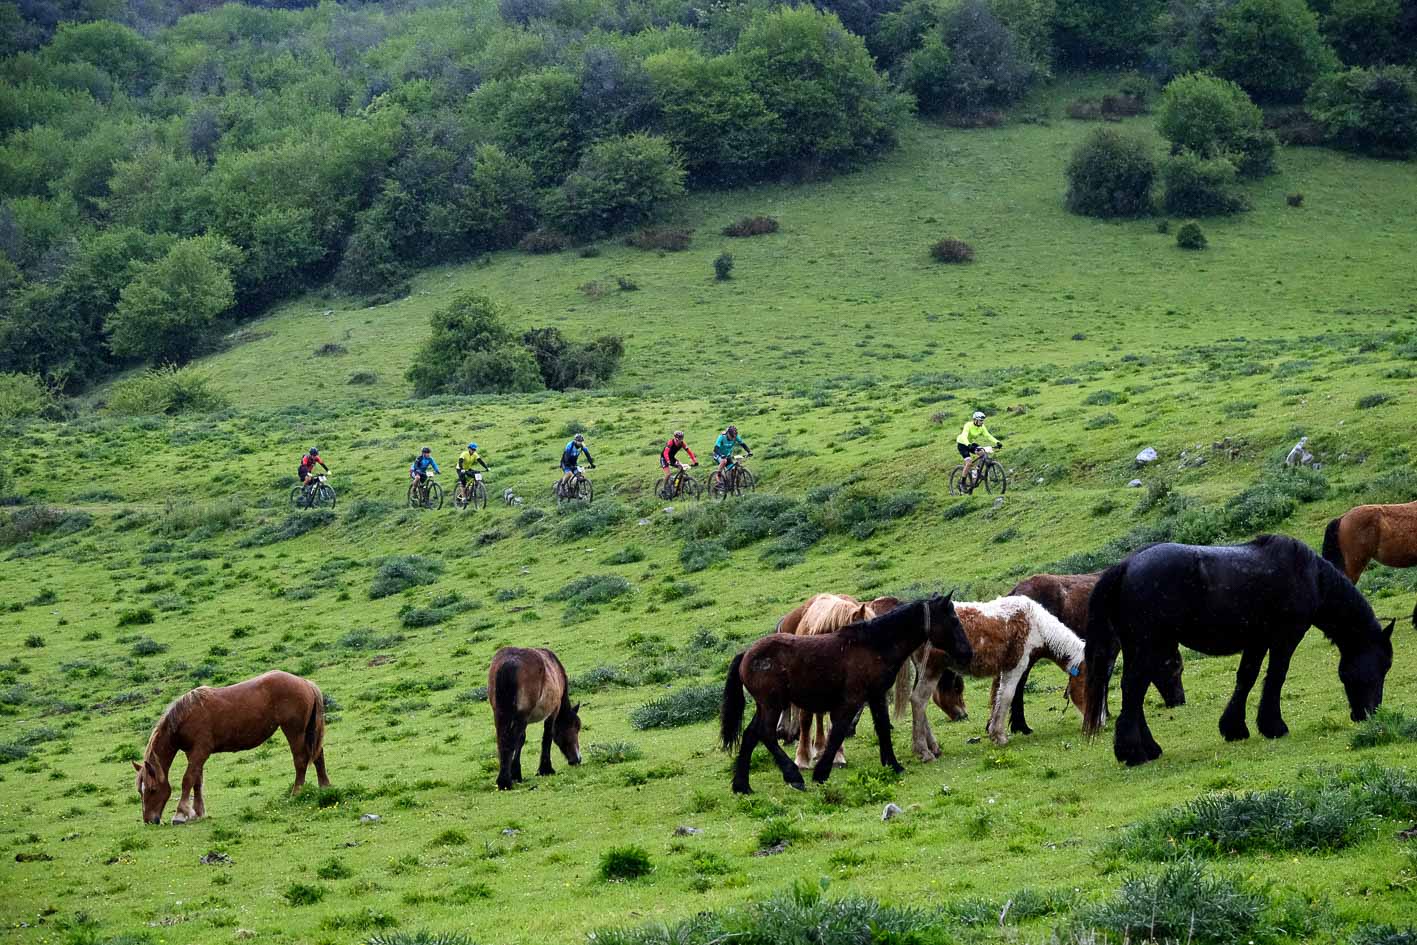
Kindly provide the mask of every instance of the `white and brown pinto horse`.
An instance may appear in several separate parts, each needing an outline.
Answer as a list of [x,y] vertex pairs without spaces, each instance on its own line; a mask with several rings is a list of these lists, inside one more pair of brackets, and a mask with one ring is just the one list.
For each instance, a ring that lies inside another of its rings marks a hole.
[[529,724],[544,723],[538,775],[545,776],[555,773],[551,761],[551,746],[554,741],[572,766],[581,764],[579,704],[570,703],[567,675],[557,656],[550,649],[536,648],[501,647],[495,654],[488,673],[488,697],[492,708],[499,759],[498,790],[507,790],[522,779],[521,754]]
[[[1085,642],[1039,604],[1023,596],[1008,596],[984,603],[956,603],[955,610],[973,649],[973,659],[963,671],[974,677],[993,677],[987,732],[994,743],[1002,746],[1008,742],[1007,718],[1016,690],[1032,663],[1040,659],[1050,659],[1072,677],[1068,692],[1081,711],[1086,712],[1086,689],[1082,683]],[[940,680],[950,669],[949,661],[926,644],[911,657],[916,670],[915,684],[907,693],[912,712],[912,748],[920,759],[929,762],[941,754],[926,715],[927,704],[935,697]],[[896,686],[896,715],[903,714],[907,687]]]
[[133,762],[144,823],[159,824],[172,790],[168,775],[177,751],[186,752],[188,762],[182,784],[182,793],[172,821],[176,825],[205,816],[203,767],[212,753],[243,751],[256,748],[281,729],[289,743],[296,774],[291,794],[300,792],[310,762],[314,763],[320,787],[329,786],[324,757],[324,698],[315,683],[285,672],[271,671],[249,680],[220,688],[197,687],[171,703],[151,733],[142,763]]

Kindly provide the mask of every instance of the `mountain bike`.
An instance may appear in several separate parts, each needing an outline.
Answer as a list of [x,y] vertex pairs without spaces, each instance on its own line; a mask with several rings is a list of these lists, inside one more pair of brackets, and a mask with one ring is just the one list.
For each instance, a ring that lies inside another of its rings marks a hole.
[[293,487],[290,496],[290,501],[293,508],[297,509],[320,508],[318,507],[334,508],[336,501],[336,494],[334,489],[328,485],[326,473],[307,479],[307,483]]
[[676,472],[667,479],[660,477],[655,481],[654,492],[660,499],[669,500],[684,497],[697,500],[701,495],[703,486],[690,474],[681,462],[677,467]]
[[454,505],[457,509],[462,510],[470,506],[475,509],[486,507],[487,499],[482,473],[478,472],[473,472],[470,478],[461,480],[455,490],[453,496]]
[[553,497],[559,504],[563,504],[578,501],[589,503],[593,500],[593,482],[585,476],[581,467],[577,466],[570,481],[564,483],[559,478],[553,486]]
[[752,492],[755,488],[755,479],[749,470],[741,464],[742,455],[734,455],[724,470],[715,470],[709,478],[709,496],[722,500],[731,495],[740,495],[746,492]]
[[443,491],[440,485],[434,481],[431,473],[426,475],[421,483],[416,479],[411,483],[408,492],[408,503],[411,508],[436,509],[442,508],[443,498]]
[[949,476],[949,494],[954,495],[969,495],[982,484],[988,493],[1004,494],[1007,487],[1007,476],[1003,467],[992,458],[996,448],[983,447],[981,453],[975,458],[967,482],[963,476],[964,467],[962,463],[953,469]]

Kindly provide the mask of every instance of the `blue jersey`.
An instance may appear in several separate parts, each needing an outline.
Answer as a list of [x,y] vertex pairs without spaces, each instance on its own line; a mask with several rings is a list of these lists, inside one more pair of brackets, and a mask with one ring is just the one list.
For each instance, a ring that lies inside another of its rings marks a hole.
[[430,455],[421,455],[412,463],[411,470],[415,473],[425,473],[430,467],[436,474],[441,472],[436,463]]
[[736,448],[741,447],[746,453],[750,451],[746,443],[736,436],[730,440],[726,433],[719,435],[714,444],[713,451],[716,458],[731,458]]
[[579,456],[583,454],[589,463],[594,464],[593,458],[584,444],[571,440],[565,446],[561,459],[561,467],[568,470],[576,467]]

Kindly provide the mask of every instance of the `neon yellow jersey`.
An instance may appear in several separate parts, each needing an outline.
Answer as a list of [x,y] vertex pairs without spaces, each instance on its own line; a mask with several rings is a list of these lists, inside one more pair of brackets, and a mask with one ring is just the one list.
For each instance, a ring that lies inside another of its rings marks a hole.
[[977,426],[971,421],[967,422],[957,438],[957,443],[965,445],[975,445],[981,443],[997,446],[999,441],[982,424]]
[[458,458],[456,468],[460,470],[471,471],[474,465],[481,462],[479,451],[468,450],[464,450]]

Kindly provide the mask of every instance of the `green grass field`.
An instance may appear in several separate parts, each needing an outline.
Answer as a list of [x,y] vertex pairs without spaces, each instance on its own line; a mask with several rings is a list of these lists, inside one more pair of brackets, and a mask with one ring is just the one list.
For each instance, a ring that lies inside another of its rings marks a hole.
[[[1104,225],[1062,211],[1062,164],[1089,126],[1056,117],[1085,84],[1070,83],[1024,109],[1053,120],[972,132],[911,125],[898,152],[873,169],[828,182],[684,200],[673,217],[698,233],[690,251],[662,256],[606,242],[597,257],[508,255],[420,274],[408,299],[369,309],[310,295],[248,326],[204,366],[235,406],[211,417],[116,418],[95,404],[74,420],[7,429],[5,455],[20,492],[59,511],[26,533],[11,524],[0,564],[5,653],[0,668],[0,937],[13,942],[361,942],[382,929],[464,931],[478,942],[578,942],[596,928],[676,919],[769,896],[798,881],[928,907],[1034,889],[1098,899],[1154,864],[1129,860],[1110,845],[1125,826],[1207,791],[1283,787],[1314,765],[1411,767],[1417,744],[1354,749],[1334,651],[1316,631],[1299,649],[1285,694],[1288,739],[1225,744],[1216,730],[1236,660],[1195,658],[1186,664],[1187,706],[1148,705],[1162,760],[1127,771],[1062,708],[1062,674],[1040,665],[1028,701],[1035,734],[998,749],[982,741],[988,681],[970,681],[968,723],[931,716],[945,754],[930,766],[909,758],[909,721],[895,726],[903,777],[881,777],[869,728],[846,746],[851,765],[805,795],[789,791],[760,751],[751,801],[733,797],[714,719],[676,728],[635,730],[632,710],[681,687],[721,684],[726,660],[809,594],[955,589],[978,600],[1146,525],[1235,538],[1253,521],[1318,543],[1324,521],[1359,502],[1417,499],[1413,456],[1417,183],[1411,165],[1356,160],[1326,150],[1285,150],[1279,174],[1251,188],[1252,212],[1205,225],[1212,248],[1185,254],[1150,220]],[[141,826],[130,765],[167,702],[194,685],[230,683],[273,667],[312,677],[332,700],[326,749],[335,789],[287,799],[291,763],[283,741],[208,762],[207,820],[178,828]],[[520,323],[626,336],[627,363],[608,391],[412,401],[402,376],[436,306],[472,287],[509,304]],[[1300,900],[1319,919],[1277,938],[1343,941],[1367,920],[1409,925],[1417,914],[1417,865],[1387,820],[1337,852],[1218,855],[1212,865]],[[492,653],[504,644],[554,647],[583,702],[585,764],[498,794],[490,713],[480,691]],[[754,448],[760,495],[733,521],[651,498],[657,448],[676,426],[701,453],[730,420]],[[471,436],[491,462],[489,509],[464,515],[403,509],[407,462],[427,442],[446,471]],[[955,433],[976,404],[992,411],[1012,481],[1003,507],[945,495]],[[1401,617],[1386,706],[1412,708],[1416,573],[1374,568],[1361,582],[1380,617]],[[554,459],[577,423],[597,456],[597,498],[589,512],[559,512],[549,498]],[[285,502],[300,452],[315,444],[329,460],[341,501],[333,514],[290,514]],[[1254,505],[1234,497],[1283,487],[1278,461],[1301,433],[1322,462],[1322,498]],[[433,558],[433,582],[371,599],[371,585],[390,556]],[[654,870],[628,883],[598,877],[602,854],[629,843],[647,850]],[[959,926],[959,938],[1045,941],[1059,920],[1045,915],[1006,928]],[[552,597],[581,575],[618,576],[611,599],[576,607]],[[979,259],[965,268],[931,263],[927,246],[945,234],[971,241]],[[755,212],[779,217],[780,233],[741,241],[716,235],[725,223]],[[753,532],[771,514],[815,522],[814,535]],[[725,249],[735,254],[734,279],[716,284],[710,261]],[[1151,444],[1162,460],[1138,473],[1131,458]],[[359,370],[378,375],[371,387],[345,384]],[[519,508],[497,502],[504,487],[525,497]],[[701,543],[730,532],[727,553]],[[753,855],[786,834],[783,853]],[[882,823],[888,799],[905,813]]]

